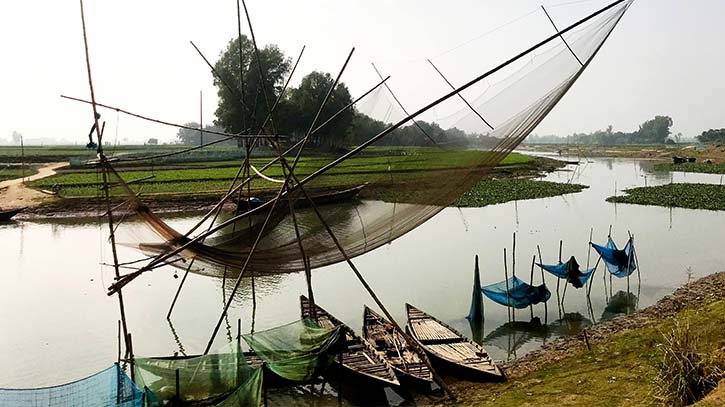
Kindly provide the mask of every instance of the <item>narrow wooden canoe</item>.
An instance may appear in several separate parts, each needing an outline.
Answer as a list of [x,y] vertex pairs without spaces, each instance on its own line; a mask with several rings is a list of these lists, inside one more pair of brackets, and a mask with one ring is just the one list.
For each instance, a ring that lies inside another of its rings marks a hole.
[[[390,364],[366,341],[355,333],[351,328],[340,321],[315,304],[315,319],[320,326],[327,328],[333,328],[337,326],[342,326],[346,336],[346,344],[347,348],[342,354],[342,368],[344,373],[354,378],[367,380],[371,384],[383,386],[399,386],[400,384]],[[312,318],[311,305],[306,296],[300,296],[302,318]],[[334,364],[339,365],[337,358]]]
[[411,335],[423,347],[433,360],[438,362],[469,379],[495,381],[500,381],[505,379],[503,372],[492,360],[483,348],[449,326],[409,304],[406,304],[408,319],[408,328]]
[[21,208],[6,210],[0,210],[0,221],[9,221],[12,217],[26,209],[25,207]]
[[365,305],[363,319],[363,336],[391,365],[400,380],[409,380],[419,384],[430,385],[433,381],[433,377],[432,373],[415,349],[409,347],[400,332],[396,331],[393,325],[382,316],[381,316]]

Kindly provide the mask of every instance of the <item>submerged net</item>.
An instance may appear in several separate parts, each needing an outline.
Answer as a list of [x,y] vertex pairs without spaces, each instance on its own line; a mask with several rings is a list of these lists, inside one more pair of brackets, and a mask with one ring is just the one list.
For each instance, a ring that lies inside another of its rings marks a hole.
[[545,284],[538,286],[531,286],[515,276],[501,282],[485,286],[481,288],[482,293],[495,302],[505,306],[517,308],[525,308],[542,302],[546,302],[550,298],[551,294]]
[[[221,403],[228,398],[245,401],[239,406],[259,406],[262,386],[262,368],[252,367],[248,362],[237,343],[230,343],[220,352],[203,356],[189,357],[139,358],[134,360],[135,377],[137,384],[143,388],[162,404],[172,400],[184,403]],[[178,389],[176,387],[178,371]]]
[[572,256],[566,263],[560,263],[556,265],[546,265],[537,263],[537,265],[546,271],[561,279],[565,279],[569,283],[576,288],[581,288],[586,285],[587,282],[592,275],[595,269],[594,268],[582,271],[576,259]]
[[56,386],[25,389],[0,389],[0,406],[27,407],[43,406],[48,407],[97,406],[141,407],[143,403],[143,393],[116,363],[114,366],[93,375],[74,382]]
[[[473,68],[480,75],[467,91],[482,93],[469,101],[490,127],[465,106],[459,115],[432,125],[423,123],[396,128],[390,123],[402,116],[387,88],[380,88],[358,104],[358,110],[373,118],[370,135],[350,135],[333,138],[323,154],[304,151],[295,173],[310,195],[333,197],[319,202],[321,215],[339,240],[347,255],[353,257],[375,249],[409,232],[452,204],[506,157],[549,113],[579,77],[631,3],[623,0],[562,35],[583,65],[578,62],[561,39],[554,36],[537,48],[522,54],[508,64],[480,76],[486,69],[463,58],[456,64]],[[129,187],[119,175],[113,179],[129,197],[128,207],[149,227],[146,231],[132,230],[125,242],[153,255],[167,254],[185,245],[185,249],[168,259],[185,268],[191,258],[198,267],[191,271],[217,276],[235,276],[248,260],[247,272],[276,273],[304,270],[304,265],[298,244],[297,231],[312,268],[340,262],[344,257],[299,189],[287,194],[274,212],[253,257],[247,256],[270,207],[239,219],[231,201],[213,224],[213,233],[204,233],[209,222],[191,232],[178,232],[141,203],[135,194],[143,189],[144,181]],[[252,164],[266,176],[251,183],[251,195],[267,200],[274,197],[285,174],[278,163],[263,171],[265,160],[254,158]],[[368,143],[372,134],[385,134],[363,150],[332,167],[325,167],[343,152]],[[423,60],[428,72],[419,87],[442,81]],[[397,83],[414,80],[414,75],[392,77],[388,83],[393,90]],[[461,101],[454,94],[438,107],[460,107]],[[362,187],[358,192],[341,197],[335,193],[351,187]],[[296,208],[297,232],[290,212],[288,198]],[[292,163],[296,149],[285,157]],[[483,52],[481,47],[472,53],[477,57]],[[206,237],[190,244],[189,238]],[[438,61],[446,73],[446,61]],[[466,72],[465,81],[476,76]],[[298,140],[290,138],[285,148]],[[552,35],[550,29],[540,37]],[[314,172],[322,175],[308,178]],[[244,203],[237,208],[246,211]]]
[[606,245],[602,246],[592,243],[592,247],[599,253],[609,272],[613,275],[619,278],[624,278],[632,274],[637,268],[636,262],[633,249],[634,249],[632,239],[630,239],[622,250],[618,249],[615,243],[610,237],[607,242]]
[[260,359],[266,363],[266,368],[285,379],[298,382],[306,382],[321,374],[333,361],[336,355],[335,350],[340,334],[340,326],[330,329],[321,327],[314,321],[310,319],[305,319],[264,331],[243,335],[244,339]]

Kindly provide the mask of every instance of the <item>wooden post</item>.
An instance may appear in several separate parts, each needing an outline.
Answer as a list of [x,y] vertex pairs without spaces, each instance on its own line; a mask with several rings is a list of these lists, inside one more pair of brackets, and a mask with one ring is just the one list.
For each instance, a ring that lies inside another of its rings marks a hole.
[[122,321],[118,320],[118,331],[117,329],[118,335],[118,343],[117,358],[117,362],[120,366],[121,356],[121,322]]
[[[342,405],[343,395],[343,365],[342,346],[340,346],[338,352],[338,361],[339,371],[338,380],[339,378],[338,387],[338,405]],[[343,337],[345,335],[343,332]]]
[[626,301],[627,307],[629,304],[630,282],[630,273],[633,248],[631,236],[628,242],[630,246],[630,251],[627,258],[627,303]]
[[135,369],[134,356],[132,342],[132,337],[130,331],[127,335],[126,346],[127,344],[127,350],[130,362],[130,366],[131,380],[135,382]]
[[[545,319],[544,324],[546,325],[548,321],[548,306],[547,302],[549,301],[544,301],[545,313]],[[539,263],[543,266],[543,262],[539,245],[537,245],[537,250],[539,257]],[[545,287],[545,275],[543,267],[540,267],[541,271],[541,275],[542,283]]]
[[[512,282],[515,281],[516,276],[515,276],[516,254],[516,234],[514,231],[513,236],[512,258],[512,275],[513,279]],[[515,307],[511,307],[512,315],[512,320],[515,321]]]
[[638,287],[641,286],[641,282],[640,265],[635,247],[634,242],[634,235],[633,235],[628,231],[630,238],[633,256],[634,256],[636,270],[638,274]]
[[[166,316],[167,320],[170,319],[171,315],[182,288],[189,273],[195,261],[196,257],[191,259],[177,290]],[[222,283],[222,290],[224,290],[224,286]]]
[[504,266],[505,276],[507,300],[507,305],[508,321],[511,322],[511,309],[509,295],[509,285],[508,278],[507,263],[506,252],[506,248],[504,248]]
[[[532,258],[531,268],[530,279],[530,286],[534,287],[533,286],[533,282],[534,272],[535,260],[536,256],[534,255]],[[530,305],[530,309],[531,319],[533,320],[534,315],[533,314],[533,304]]]
[[[587,297],[590,297],[591,289],[592,288],[594,275],[596,271],[601,260],[601,256],[600,256],[595,264],[594,269],[593,267],[592,275],[590,278],[590,282],[587,293]],[[605,286],[605,294],[606,292],[606,284]],[[606,283],[606,278],[605,280],[605,285]],[[606,271],[606,267],[605,265],[605,269]]]
[[24,136],[20,135],[21,153],[21,171],[22,183],[25,183],[25,169],[24,150],[24,144],[23,137]]
[[[557,293],[557,302],[559,307],[561,307],[560,288],[560,281],[561,279],[557,277],[557,285],[556,289]],[[559,264],[562,264],[562,256],[563,240],[560,240],[559,250],[558,261]]]
[[200,141],[200,145],[203,145],[203,111],[202,106],[203,108],[202,101],[202,92],[200,89],[199,96],[199,106],[200,120],[199,125]]
[[177,402],[179,403],[181,402],[180,389],[180,374],[179,369],[175,369],[175,397]]

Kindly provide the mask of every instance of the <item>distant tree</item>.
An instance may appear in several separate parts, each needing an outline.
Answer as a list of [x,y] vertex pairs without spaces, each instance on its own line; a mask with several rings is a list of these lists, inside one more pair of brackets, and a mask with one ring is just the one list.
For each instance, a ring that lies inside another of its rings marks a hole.
[[13,131],[12,135],[12,139],[13,143],[19,145],[21,142],[22,138],[22,134],[16,131]]
[[[214,83],[218,90],[219,103],[216,111],[217,125],[229,132],[239,133],[249,128],[256,132],[255,127],[260,126],[267,114],[267,108],[265,97],[272,105],[280,93],[285,75],[289,72],[291,62],[276,45],[268,45],[259,50],[263,77],[260,77],[257,59],[253,45],[246,36],[241,36],[241,51],[237,38],[230,40],[227,46],[215,64],[215,68],[222,80],[215,78]],[[242,61],[240,70],[240,51]],[[242,89],[242,78],[245,85]],[[230,89],[224,83],[229,84]]]
[[654,116],[656,117],[641,124],[636,134],[637,142],[642,143],[661,144],[665,142],[670,134],[670,128],[673,124],[672,118],[668,116]]
[[725,128],[721,129],[712,129],[705,131],[700,135],[696,137],[699,142],[706,143],[725,143]]
[[156,138],[151,138],[145,143],[148,145],[158,145],[158,139]]
[[[179,144],[190,145],[199,145],[201,141],[200,138],[200,131],[198,130],[199,124],[196,122],[191,122],[184,125],[186,127],[198,129],[194,129],[180,128],[177,134],[177,141]],[[204,132],[204,143],[219,140],[225,136]],[[224,131],[215,125],[208,125],[203,128],[207,131],[215,131],[219,132]],[[236,140],[231,140],[222,144],[236,144]]]
[[[295,111],[288,121],[291,128],[295,129],[296,135],[301,135],[308,130],[334,81],[330,74],[317,71],[313,71],[302,79],[300,85],[295,89],[290,90],[289,101],[294,107]],[[331,122],[317,132],[314,137],[314,144],[324,148],[336,148],[344,145],[347,141],[354,114],[352,110],[348,109],[341,113]],[[321,124],[352,101],[350,93],[344,83],[338,83],[326,104],[316,124]]]

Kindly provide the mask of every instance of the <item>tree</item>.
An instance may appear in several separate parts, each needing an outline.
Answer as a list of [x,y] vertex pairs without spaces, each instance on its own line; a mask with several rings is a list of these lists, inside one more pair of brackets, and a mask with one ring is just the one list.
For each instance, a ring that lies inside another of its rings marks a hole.
[[[201,142],[200,137],[199,124],[196,122],[185,123],[185,126],[193,129],[184,128],[180,128],[177,133],[177,141],[179,144],[190,145],[199,145]],[[225,136],[204,132],[204,143],[207,143],[218,140]],[[207,131],[215,131],[220,132],[223,130],[215,125],[207,125],[203,128]],[[229,140],[223,144],[236,144],[236,140]]]
[[16,131],[13,131],[12,136],[12,140],[14,144],[19,145],[21,142],[22,138],[22,134]]
[[[289,118],[289,126],[297,136],[304,136],[304,132],[308,130],[334,81],[330,74],[314,71],[302,79],[298,88],[290,90],[289,103],[294,106],[295,112]],[[349,131],[353,120],[354,112],[349,109],[341,113],[332,121],[319,130],[314,136],[313,143],[318,146],[329,149],[341,147],[348,141]],[[320,125],[344,107],[352,102],[351,94],[344,83],[338,83],[329,98],[316,124]]]
[[158,139],[156,138],[149,138],[146,144],[149,145],[158,145]]
[[725,128],[721,129],[712,129],[705,131],[700,135],[696,137],[700,142],[705,143],[725,143]]
[[260,78],[257,59],[253,44],[244,34],[241,38],[241,70],[239,39],[230,40],[226,49],[215,64],[215,69],[221,78],[215,78],[214,83],[218,89],[219,103],[215,113],[217,120],[215,124],[229,132],[239,133],[249,129],[256,132],[267,115],[267,100],[271,106],[281,91],[285,75],[289,72],[291,62],[276,45],[268,45],[259,50],[260,65],[264,78]]
[[641,124],[636,134],[638,142],[643,143],[661,144],[664,143],[670,134],[670,128],[673,124],[672,118],[668,116],[654,116],[656,117]]

